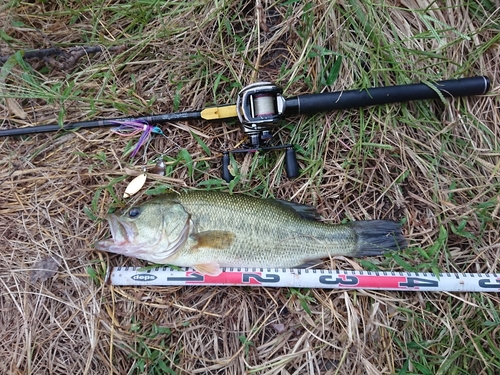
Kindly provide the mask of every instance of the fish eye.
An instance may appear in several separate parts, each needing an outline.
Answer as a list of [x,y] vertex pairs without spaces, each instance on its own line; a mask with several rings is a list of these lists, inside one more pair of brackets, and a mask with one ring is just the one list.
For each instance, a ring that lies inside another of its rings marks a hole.
[[131,218],[135,218],[139,216],[141,212],[139,208],[134,207],[129,210],[128,215]]

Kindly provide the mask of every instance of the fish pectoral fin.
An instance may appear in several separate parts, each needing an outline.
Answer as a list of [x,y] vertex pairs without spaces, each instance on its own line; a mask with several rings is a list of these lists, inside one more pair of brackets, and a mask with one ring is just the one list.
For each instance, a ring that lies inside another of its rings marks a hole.
[[204,275],[217,276],[221,274],[222,272],[218,264],[214,263],[208,263],[204,264],[196,264],[194,265],[194,269]]
[[222,250],[228,248],[233,242],[235,238],[235,234],[231,232],[227,231],[217,231],[206,231],[191,235],[197,242],[194,249],[203,248],[209,248]]

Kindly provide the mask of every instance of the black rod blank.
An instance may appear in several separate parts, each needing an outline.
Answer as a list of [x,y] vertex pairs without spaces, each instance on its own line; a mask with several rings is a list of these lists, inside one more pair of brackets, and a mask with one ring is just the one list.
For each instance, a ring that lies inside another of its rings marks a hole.
[[121,124],[118,122],[133,121],[151,123],[159,123],[178,120],[197,120],[202,119],[200,111],[193,111],[191,112],[185,112],[157,115],[134,117],[106,119],[91,121],[86,121],[66,124],[61,126],[57,124],[42,125],[19,128],[8,129],[0,130],[0,137],[24,135],[48,132],[54,132],[62,130],[69,131],[79,129],[85,129],[103,127],[116,127]]

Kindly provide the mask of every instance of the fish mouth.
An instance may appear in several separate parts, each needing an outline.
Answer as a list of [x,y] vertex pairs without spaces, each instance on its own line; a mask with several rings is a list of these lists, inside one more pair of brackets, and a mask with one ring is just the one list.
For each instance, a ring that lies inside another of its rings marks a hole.
[[124,222],[120,221],[116,215],[111,214],[106,216],[106,220],[108,221],[110,229],[111,234],[111,238],[99,241],[95,244],[95,248],[99,250],[118,253],[124,253],[124,250],[126,250],[128,245],[132,244],[136,236],[136,229],[134,224]]
[[187,239],[189,235],[191,226],[191,222],[189,217],[183,225],[178,234],[175,238],[170,239],[168,234],[165,230],[165,220],[162,220],[160,225],[155,232],[156,234],[151,238],[142,238],[135,223],[124,222],[121,218],[113,214],[106,216],[110,228],[111,238],[105,239],[97,242],[93,245],[98,250],[129,256],[157,263],[162,263],[180,249]]

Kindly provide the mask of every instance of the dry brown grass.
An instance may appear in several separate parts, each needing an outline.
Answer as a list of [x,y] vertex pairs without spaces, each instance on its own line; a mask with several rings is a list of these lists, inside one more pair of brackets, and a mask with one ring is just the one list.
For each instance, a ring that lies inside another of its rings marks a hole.
[[[206,103],[233,103],[238,89],[233,82],[245,85],[260,80],[273,80],[286,88],[286,96],[323,90],[320,78],[334,58],[310,55],[313,44],[343,54],[341,73],[331,90],[488,74],[493,88],[488,96],[453,100],[448,104],[424,102],[289,119],[277,137],[303,147],[299,162],[305,173],[295,181],[284,178],[280,154],[247,160],[246,175],[234,190],[261,196],[271,196],[317,205],[320,213],[329,220],[381,218],[406,219],[404,229],[413,246],[401,256],[407,266],[392,259],[373,260],[380,268],[400,270],[406,267],[430,271],[433,267],[452,272],[499,272],[500,244],[498,236],[500,171],[499,44],[499,12],[453,0],[441,8],[428,1],[392,1],[370,6],[360,2],[316,0],[285,5],[266,2],[131,2],[9,2],[0,6],[1,56],[23,49],[81,45],[127,46],[123,52],[86,55],[67,71],[52,61],[31,61],[35,70],[25,70],[34,83],[22,78],[23,69],[16,65],[8,75],[1,74],[0,128],[52,123],[63,113],[66,122],[97,118],[203,108]],[[122,155],[127,141],[103,129],[64,134],[47,134],[15,139],[0,139],[0,238],[0,374],[122,374],[142,372],[132,368],[144,359],[146,373],[155,373],[155,352],[177,374],[325,374],[454,373],[494,374],[500,372],[498,294],[420,293],[196,287],[138,288],[104,286],[89,276],[88,267],[101,275],[104,266],[143,265],[141,261],[97,253],[91,245],[105,234],[105,226],[85,213],[91,211],[101,218],[116,202],[111,193],[122,196],[126,183],[113,180],[165,153],[175,160],[179,144],[195,159],[192,176],[183,161],[176,161],[168,180],[152,176],[147,187],[189,188],[219,176],[218,161],[204,162],[207,155],[186,129],[191,125],[215,154],[236,144],[242,138],[235,124],[179,123],[163,126],[168,139],[156,137],[145,155],[133,161]],[[45,280],[30,278],[39,261],[49,258],[59,263],[56,273]],[[357,260],[333,259],[322,266],[342,268],[363,267]],[[386,144],[391,149],[367,145]]]

